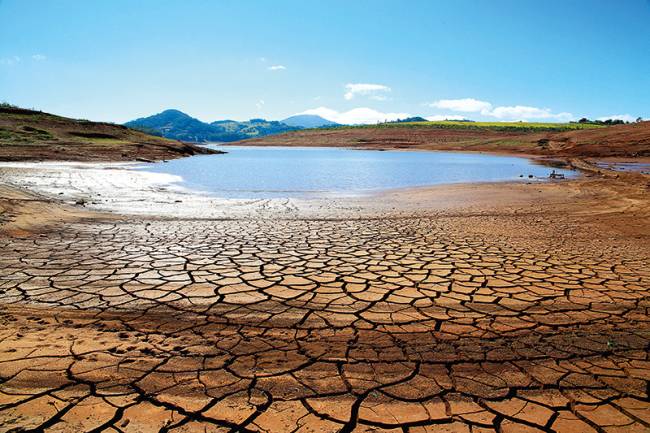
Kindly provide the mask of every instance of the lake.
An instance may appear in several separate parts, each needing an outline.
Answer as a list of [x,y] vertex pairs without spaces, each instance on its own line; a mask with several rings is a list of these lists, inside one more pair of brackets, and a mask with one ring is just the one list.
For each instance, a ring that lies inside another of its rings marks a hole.
[[[328,194],[337,195],[358,195],[391,189],[455,183],[529,180],[529,174],[536,180],[547,179],[553,168],[537,164],[526,158],[483,154],[425,151],[383,151],[334,148],[260,147],[212,146],[229,153],[216,155],[203,155],[147,165],[143,170],[180,176],[183,180],[181,186],[227,198],[259,198],[302,197]],[[554,169],[568,177],[576,173],[570,170]]]

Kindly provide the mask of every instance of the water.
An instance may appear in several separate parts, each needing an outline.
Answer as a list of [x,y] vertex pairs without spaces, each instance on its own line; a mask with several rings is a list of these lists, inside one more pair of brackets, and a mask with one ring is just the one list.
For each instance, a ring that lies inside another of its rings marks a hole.
[[619,171],[625,171],[638,172],[644,174],[650,174],[650,163],[644,162],[619,162],[599,161],[594,164],[598,167],[610,170]]
[[[334,148],[258,147],[243,147],[227,146],[222,148],[227,154],[197,156],[148,165],[142,169],[181,176],[183,180],[182,186],[227,198],[259,198],[300,197],[326,194],[339,195],[356,195],[388,189],[455,183],[496,181],[529,180],[529,174],[537,178],[548,178],[551,168],[536,164],[526,158],[464,153],[355,150]],[[569,177],[573,172],[569,170],[556,169],[557,173],[562,173]]]

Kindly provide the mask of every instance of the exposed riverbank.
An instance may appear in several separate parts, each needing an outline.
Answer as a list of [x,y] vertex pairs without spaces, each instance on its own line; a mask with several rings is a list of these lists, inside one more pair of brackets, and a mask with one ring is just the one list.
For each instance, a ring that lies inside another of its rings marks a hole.
[[584,172],[580,178],[567,181],[458,184],[394,190],[352,197],[248,200],[218,199],[181,188],[173,176],[134,170],[132,164],[22,164],[0,168],[0,423],[12,430],[105,431],[299,431],[303,427],[322,432],[356,431],[542,431],[647,431],[650,325],[650,176],[604,168],[579,158],[567,161]]
[[[442,206],[437,197],[452,190],[456,199],[445,202],[444,207],[467,205],[472,190],[507,188],[506,182],[453,182],[459,179],[516,179],[530,190],[547,181],[551,168],[534,164],[524,159],[447,153],[386,153],[315,150],[280,149],[276,150],[242,148],[225,155],[153,165],[138,163],[0,163],[0,182],[29,190],[50,199],[95,210],[123,214],[186,218],[231,218],[368,217],[377,213],[398,215],[414,212],[422,212]],[[409,196],[430,190],[431,200],[411,200]],[[429,182],[435,185],[403,187],[396,186]],[[237,179],[245,172],[255,172],[254,177]],[[193,188],[210,185],[214,183],[214,191]],[[564,170],[568,176],[574,173]]]
[[[237,206],[223,205],[230,218],[156,217],[91,212],[86,206],[67,204],[11,188],[1,187],[0,267],[0,426],[37,430],[53,425],[60,431],[158,431],[172,425],[192,425],[195,431],[293,431],[304,425],[322,432],[361,431],[380,427],[387,431],[439,431],[554,431],[563,433],[615,426],[636,432],[647,428],[650,330],[647,311],[650,294],[650,220],[647,178],[642,175],[590,172],[578,181],[457,185],[390,192],[371,200],[357,198],[340,207],[298,207],[295,215],[256,204],[238,218]],[[111,176],[100,176],[99,187],[126,194],[131,180],[104,168]],[[56,179],[73,179],[70,169]],[[166,206],[155,202],[152,211]]]

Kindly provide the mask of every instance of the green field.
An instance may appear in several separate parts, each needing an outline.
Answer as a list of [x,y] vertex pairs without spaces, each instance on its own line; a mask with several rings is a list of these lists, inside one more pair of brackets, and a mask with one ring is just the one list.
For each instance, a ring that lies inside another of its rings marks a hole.
[[601,128],[606,126],[590,123],[556,123],[534,122],[474,122],[452,121],[428,121],[426,122],[420,122],[384,123],[368,125],[346,126],[333,127],[325,129],[356,128],[427,128],[450,129],[486,129],[498,131],[530,132],[541,131],[562,131]]

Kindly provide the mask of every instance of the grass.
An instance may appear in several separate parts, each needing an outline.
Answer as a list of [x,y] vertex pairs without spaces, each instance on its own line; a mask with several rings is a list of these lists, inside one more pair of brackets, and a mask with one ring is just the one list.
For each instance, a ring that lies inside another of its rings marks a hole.
[[114,146],[134,144],[134,143],[127,140],[118,138],[87,138],[81,139],[79,138],[74,141],[81,143],[104,146]]
[[534,122],[473,122],[451,121],[428,121],[426,122],[383,123],[370,125],[342,126],[322,129],[341,129],[364,128],[426,128],[449,129],[485,129],[499,131],[519,132],[552,131],[564,131],[586,129],[592,129],[605,127],[605,125],[573,123],[556,123]]
[[50,139],[54,138],[50,133],[50,132],[40,129],[29,126],[23,126],[22,129],[24,131],[31,135],[31,134],[35,135],[40,139]]
[[14,138],[15,134],[12,131],[1,128],[0,129],[0,139],[7,140]]

